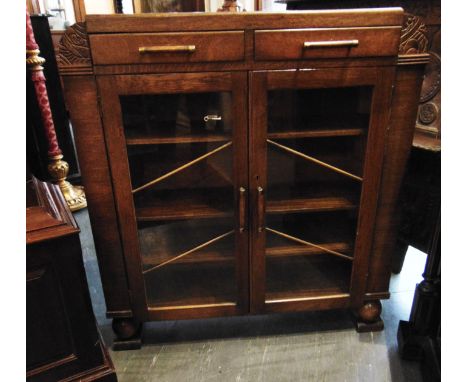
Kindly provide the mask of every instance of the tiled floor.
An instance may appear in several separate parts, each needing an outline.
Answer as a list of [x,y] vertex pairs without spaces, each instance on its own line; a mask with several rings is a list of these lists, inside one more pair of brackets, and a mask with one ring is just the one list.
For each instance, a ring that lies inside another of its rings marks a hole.
[[[383,315],[385,330],[381,332],[358,334],[354,329],[349,313],[345,311],[329,311],[184,321],[170,321],[145,324],[142,350],[119,352],[110,351],[120,382],[156,381],[160,382],[211,381],[327,381],[334,382],[355,381],[359,382],[370,381],[421,381],[419,366],[410,362],[402,361],[397,354],[396,332],[399,320],[408,320],[415,286],[421,279],[426,255],[410,247],[401,273],[392,277],[390,288],[392,298],[383,302]],[[95,314],[105,341],[109,347],[112,343],[113,335],[109,320],[105,318],[105,306],[87,210],[74,214],[82,231],[80,235],[89,285]]]

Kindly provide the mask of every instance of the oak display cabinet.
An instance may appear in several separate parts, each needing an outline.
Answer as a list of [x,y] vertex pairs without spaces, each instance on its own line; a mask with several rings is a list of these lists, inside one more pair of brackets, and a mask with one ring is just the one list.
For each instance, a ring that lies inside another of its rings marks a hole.
[[[114,318],[117,348],[139,347],[140,325],[145,321],[322,309],[349,308],[357,312],[357,329],[362,331],[382,329],[380,299],[389,297],[388,290],[393,207],[410,145],[424,65],[428,56],[424,53],[398,54],[404,17],[401,8],[310,12],[279,14],[262,13],[119,16],[87,16],[87,25],[78,24],[68,31],[61,43],[59,53],[67,101],[75,131],[109,316]],[[72,55],[78,45],[81,49],[80,58]]]

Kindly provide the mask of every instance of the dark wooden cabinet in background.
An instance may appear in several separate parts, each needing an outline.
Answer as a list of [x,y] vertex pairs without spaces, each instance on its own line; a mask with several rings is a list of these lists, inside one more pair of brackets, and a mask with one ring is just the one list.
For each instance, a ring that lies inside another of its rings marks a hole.
[[83,263],[78,229],[58,186],[32,178],[27,184],[26,239],[26,300],[27,304],[26,325],[26,371],[27,381],[33,382],[48,381],[117,381],[114,368],[99,334],[92,309]]
[[314,309],[351,308],[358,313],[357,328],[361,331],[382,329],[380,299],[389,297],[390,260],[387,249],[392,245],[393,224],[392,216],[405,162],[410,148],[423,72],[429,55],[421,52],[398,56],[403,15],[402,9],[335,11],[286,14],[253,13],[126,16],[87,16],[87,25],[78,24],[68,31],[68,40],[87,48],[87,58],[71,56],[72,48],[59,51],[70,63],[62,68],[65,92],[75,130],[108,311],[122,347],[138,346],[139,325],[148,320],[180,319]]

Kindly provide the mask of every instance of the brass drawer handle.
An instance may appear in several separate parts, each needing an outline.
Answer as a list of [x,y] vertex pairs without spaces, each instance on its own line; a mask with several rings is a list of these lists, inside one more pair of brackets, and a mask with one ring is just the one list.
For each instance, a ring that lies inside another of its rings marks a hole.
[[197,46],[193,45],[168,45],[166,46],[153,46],[139,47],[139,52],[140,54],[149,53],[191,53],[195,52]]
[[222,116],[216,115],[205,115],[207,116],[203,116],[205,117],[203,118],[205,122],[212,121],[220,121],[222,120]]
[[257,221],[258,225],[258,232],[261,233],[264,229],[264,218],[265,212],[264,205],[265,207],[264,196],[264,192],[263,188],[259,186],[258,188],[257,186],[257,209],[258,217]]
[[245,196],[246,190],[244,187],[240,187],[239,190],[239,232],[244,232],[246,224],[245,225],[246,211],[246,204],[245,206],[246,201]]
[[353,47],[358,46],[359,42],[359,40],[350,40],[328,41],[310,41],[304,42],[303,47],[304,49],[317,48],[324,48],[345,47]]

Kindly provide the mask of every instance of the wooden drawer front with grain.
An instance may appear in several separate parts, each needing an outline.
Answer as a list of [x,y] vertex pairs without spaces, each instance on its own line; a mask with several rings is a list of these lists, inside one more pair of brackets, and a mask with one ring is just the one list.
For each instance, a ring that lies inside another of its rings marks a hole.
[[244,31],[238,31],[226,32],[169,33],[89,35],[94,65],[125,64],[170,63],[210,62],[217,61],[238,61],[244,59]]
[[398,53],[401,27],[381,27],[379,28],[347,28],[323,29],[277,30],[259,30],[255,32],[255,60],[280,60],[289,59],[293,60],[323,58],[365,57],[392,56]]

